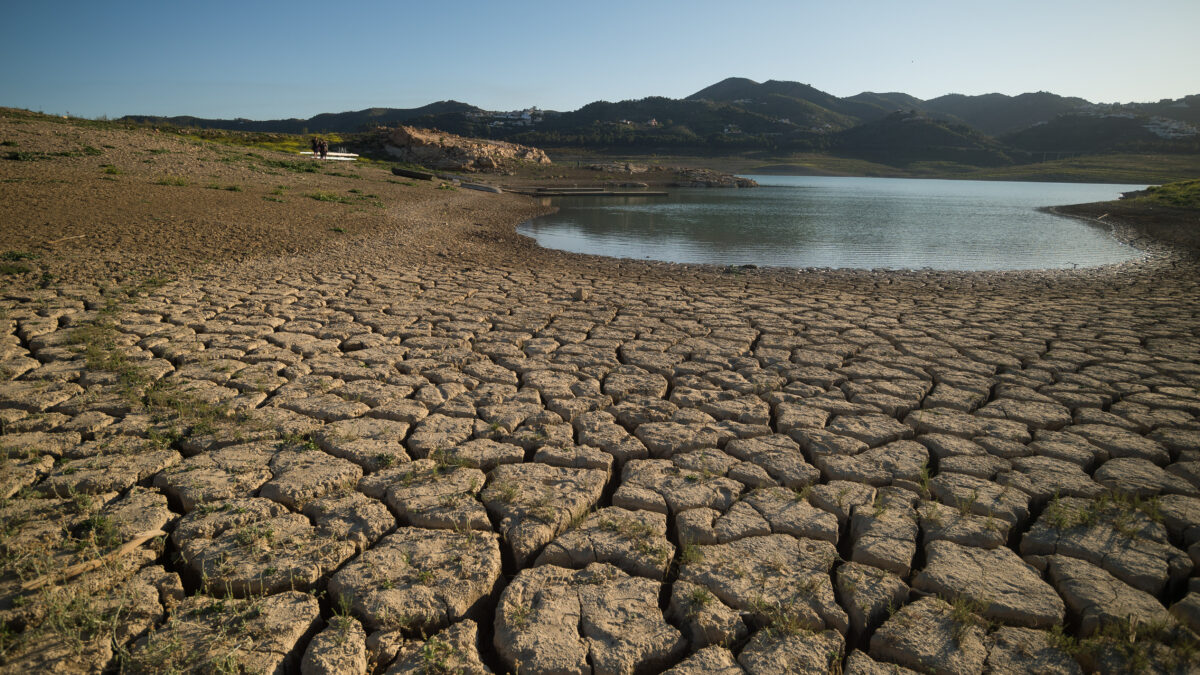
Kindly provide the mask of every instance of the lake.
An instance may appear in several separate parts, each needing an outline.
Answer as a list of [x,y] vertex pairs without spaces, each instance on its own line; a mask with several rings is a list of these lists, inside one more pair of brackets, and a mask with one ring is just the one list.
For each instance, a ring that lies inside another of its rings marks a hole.
[[1140,252],[1113,239],[1107,228],[1039,211],[1039,207],[1111,200],[1142,185],[1086,184],[789,176],[751,176],[763,187],[747,189],[688,188],[672,190],[669,197],[554,197],[559,212],[524,223],[517,229],[547,248],[614,257],[689,263],[799,267],[965,270],[1008,270],[1086,267],[1122,262],[1140,257]]

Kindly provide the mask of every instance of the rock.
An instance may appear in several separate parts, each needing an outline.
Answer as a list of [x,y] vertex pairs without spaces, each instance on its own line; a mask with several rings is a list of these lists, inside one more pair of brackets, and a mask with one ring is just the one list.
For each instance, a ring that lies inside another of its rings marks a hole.
[[550,161],[542,151],[534,148],[506,142],[463,137],[438,131],[406,126],[400,126],[388,132],[385,149],[400,161],[440,170],[475,172],[473,171],[496,171],[513,164],[529,162],[548,165]]
[[463,533],[407,527],[388,535],[337,571],[329,581],[329,593],[336,603],[344,603],[368,630],[395,629],[433,631],[469,617],[479,618],[499,579],[501,567],[498,539],[495,534],[469,531]]
[[883,488],[879,492],[873,505],[861,505],[854,508],[850,529],[852,545],[851,560],[887,570],[906,578],[916,551],[916,541],[918,533],[917,514],[912,505],[916,498],[915,494],[896,488]]
[[1189,593],[1182,599],[1171,606],[1170,613],[1174,619],[1178,620],[1182,624],[1195,633],[1200,629],[1200,594],[1194,591]]
[[800,493],[781,487],[774,487],[754,490],[744,495],[742,503],[750,505],[769,525],[769,532],[792,535],[801,538],[824,540],[836,545],[838,538],[838,520],[833,514],[811,506]]
[[923,672],[971,675],[982,672],[987,653],[984,630],[977,619],[968,615],[962,620],[956,619],[954,608],[939,598],[927,597],[903,607],[890,617],[873,635],[870,642],[870,655],[875,659],[894,663]]
[[742,675],[745,671],[739,666],[735,657],[726,647],[714,645],[699,650],[670,670],[664,671],[663,675]]
[[536,463],[501,465],[491,472],[488,484],[480,495],[489,513],[498,520],[503,539],[512,552],[516,566],[523,567],[546,544],[565,530],[573,519],[580,516],[599,501],[607,476],[605,472],[593,469],[572,469]]
[[313,439],[320,448],[331,455],[351,461],[360,466],[366,471],[376,471],[410,461],[402,442],[409,428],[408,423],[368,417],[338,421],[321,427],[313,433]]
[[1030,496],[1017,488],[996,483],[964,474],[950,473],[940,473],[929,481],[931,494],[943,503],[953,506],[963,512],[986,517],[998,518],[1012,525],[1019,525],[1028,519]]
[[268,464],[276,452],[275,443],[257,442],[248,444],[228,446],[188,458],[181,463],[154,476],[154,486],[165,491],[170,497],[178,501],[185,512],[190,512],[199,505],[212,502],[253,496],[261,485],[272,477]]
[[727,510],[737,499],[744,488],[742,484],[725,476],[721,466],[714,466],[715,471],[693,470],[688,456],[677,456],[669,460],[662,459],[634,460],[627,462],[622,472],[620,485],[613,497],[613,505],[633,510],[644,509],[666,514],[674,514],[695,508],[711,508],[721,511]]
[[419,647],[415,646],[404,656],[400,658],[386,671],[387,675],[424,675],[428,673],[453,673],[457,675],[485,675],[493,672],[483,663],[478,646],[478,625],[473,621],[468,619],[450,626],[426,640]]
[[358,489],[371,496],[384,499],[402,524],[422,528],[491,530],[486,510],[477,497],[485,482],[485,474],[476,469],[438,464],[434,459],[420,459],[399,468],[386,470],[363,479]]
[[1082,560],[1059,555],[1049,556],[1049,579],[1064,599],[1073,619],[1079,626],[1079,637],[1089,637],[1105,626],[1129,621],[1130,617],[1147,624],[1171,620],[1166,610],[1151,594],[1132,588],[1102,569]]
[[848,611],[850,636],[862,636],[875,629],[897,608],[903,605],[909,594],[909,587],[896,575],[875,567],[854,562],[847,562],[837,568],[835,585],[841,605]]
[[842,480],[869,484],[875,486],[893,485],[903,481],[914,485],[920,482],[922,471],[928,460],[928,452],[924,446],[915,442],[902,440],[868,450],[856,455],[814,455],[813,462],[821,471],[827,481]]
[[1034,507],[1043,505],[1056,495],[1093,498],[1099,496],[1105,491],[1104,486],[1096,482],[1083,471],[1078,464],[1050,457],[1035,456],[1014,458],[1011,463],[1013,469],[1012,473],[1001,473],[996,480],[1005,485],[1010,485],[1031,496],[1031,503]]
[[199,507],[181,519],[172,536],[184,563],[196,576],[203,579],[208,592],[229,594],[235,597],[274,593],[286,590],[307,590],[354,554],[355,544],[322,536],[303,515],[291,513],[273,501],[259,498],[229,500]]
[[1126,457],[1142,458],[1162,467],[1170,462],[1170,455],[1159,443],[1121,428],[1104,425],[1089,424],[1087,425],[1073,425],[1066,430],[1085,439],[1090,443],[1109,453],[1113,458]]
[[980,417],[1014,420],[1025,424],[1032,429],[1059,429],[1072,423],[1071,412],[1067,407],[1055,402],[1032,400],[1020,400],[1012,398],[998,398],[975,412]]
[[1032,627],[1049,627],[1062,623],[1065,609],[1062,601],[1050,586],[1031,568],[1009,549],[1002,547],[994,549],[982,549],[963,546],[947,541],[934,541],[926,549],[927,565],[914,579],[914,588],[939,594],[952,601],[966,600],[980,607],[979,613],[986,618],[1013,625]]
[[132,673],[151,673],[177,671],[194,668],[207,669],[233,668],[246,672],[293,672],[298,669],[303,646],[320,625],[320,613],[317,600],[308,594],[294,591],[285,591],[275,595],[245,600],[220,600],[203,596],[187,597],[173,612],[170,620],[135,645],[124,667]]
[[360,466],[317,450],[298,449],[280,451],[273,456],[270,462],[273,478],[262,485],[258,495],[271,499],[299,511],[310,500],[321,497],[334,491],[354,486],[362,476],[362,470]]
[[668,458],[676,454],[704,448],[719,447],[732,438],[733,434],[715,427],[696,424],[685,424],[672,421],[666,422],[648,422],[637,427],[634,434],[645,446],[654,458]]
[[664,621],[658,606],[659,583],[639,577],[631,577],[609,565],[594,563],[583,570],[575,571],[548,565],[522,570],[502,593],[496,613],[494,646],[507,667],[535,673],[564,672],[653,672],[677,660],[684,654],[686,642],[678,631]]
[[407,446],[414,457],[425,458],[434,450],[447,449],[463,443],[470,439],[474,431],[474,423],[473,419],[449,417],[441,414],[432,414],[418,422],[406,442]]
[[113,491],[122,491],[153,476],[159,472],[180,462],[182,458],[176,450],[159,448],[141,439],[120,436],[111,447],[93,448],[100,451],[92,455],[59,463],[49,475],[34,486],[35,490],[43,495],[65,497],[77,494],[98,494]]
[[1192,563],[1188,556],[1170,544],[1166,528],[1130,504],[1117,501],[1086,500],[1067,497],[1052,501],[1021,540],[1020,551],[1022,555],[1063,555],[1081,559],[1099,566],[1131,586],[1156,596],[1169,586],[1181,583],[1191,573]]
[[1200,540],[1200,498],[1177,495],[1163,495],[1158,500],[1159,511],[1172,539],[1188,546]]
[[1002,675],[1023,675],[1029,673],[1036,673],[1044,675],[1082,675],[1083,672],[1078,663],[1067,653],[1052,644],[1049,632],[1024,628],[1006,626],[998,629],[991,635],[992,644],[986,663],[986,672]]
[[327,496],[307,502],[303,509],[303,514],[311,519],[319,534],[335,539],[351,541],[359,552],[373,545],[381,536],[395,527],[396,521],[385,505],[360,493],[351,491],[346,493]]
[[300,666],[300,675],[367,675],[367,664],[366,634],[358,621],[348,616],[334,616],[326,628],[313,637],[304,653]]
[[612,455],[589,446],[570,446],[566,447],[544,446],[535,452],[533,461],[559,467],[597,469],[605,472],[607,477],[611,477],[614,459]]
[[607,507],[590,515],[583,523],[554,540],[544,548],[534,564],[539,565],[548,564],[563,567],[581,569],[594,562],[609,563],[632,575],[643,576],[660,581],[664,579],[675,548],[666,537],[667,522],[665,515],[644,511],[630,511],[616,507]]
[[848,655],[844,664],[843,675],[915,675],[916,671],[893,664],[888,664],[877,662],[865,653],[861,651],[855,650]]
[[715,546],[697,546],[684,551],[685,562],[681,566],[679,578],[706,588],[725,604],[749,615],[756,626],[783,623],[820,630],[828,626],[844,633],[848,628],[848,619],[834,599],[829,571],[837,557],[835,547],[827,542],[793,538],[788,535],[774,535],[751,537]]
[[635,366],[620,366],[609,374],[604,380],[603,393],[611,396],[615,401],[619,402],[631,396],[639,396],[657,398],[664,398],[668,388],[668,382],[662,375],[651,373]]
[[499,443],[489,439],[476,439],[442,450],[435,451],[431,457],[439,461],[471,467],[487,472],[501,464],[514,464],[523,462],[525,458],[525,450],[518,446],[506,443]]
[[676,581],[672,586],[671,598],[667,613],[668,618],[682,629],[684,635],[693,649],[698,649],[712,645],[733,643],[747,636],[749,631],[740,614],[720,601],[704,587],[684,581]]
[[874,503],[877,492],[876,488],[865,484],[846,481],[831,481],[827,483],[814,485],[810,491],[809,498],[814,505],[835,515],[838,520],[839,527],[846,525],[855,507],[861,505]]
[[733,439],[726,444],[725,452],[735,458],[752,463],[764,469],[774,479],[785,487],[798,490],[817,482],[821,473],[814,467],[805,461],[799,445],[789,437],[781,434],[745,439]]
[[724,515],[713,509],[705,508],[691,509],[679,514],[676,518],[677,539],[682,542],[694,544],[709,544],[726,543],[747,537],[771,534],[770,524],[751,506],[743,502],[737,502]]
[[1146,459],[1131,457],[1116,457],[1104,463],[1095,473],[1096,481],[1114,490],[1145,497],[1163,494],[1179,494],[1193,496],[1200,496],[1200,489],[1176,475],[1169,473],[1159,466]]
[[1008,522],[988,516],[978,516],[932,501],[924,501],[918,507],[922,544],[927,546],[930,542],[941,540],[949,541],[965,546],[990,549],[1005,545],[1011,526]]
[[738,661],[747,673],[754,675],[773,675],[779,673],[796,673],[835,672],[840,668],[845,647],[845,641],[842,635],[829,629],[819,633],[804,631],[788,634],[780,634],[770,630],[760,630],[750,641],[738,656]]
[[874,447],[912,437],[913,432],[911,428],[901,423],[892,417],[878,414],[854,415],[837,415],[826,427],[829,432],[857,439],[865,443],[870,447]]

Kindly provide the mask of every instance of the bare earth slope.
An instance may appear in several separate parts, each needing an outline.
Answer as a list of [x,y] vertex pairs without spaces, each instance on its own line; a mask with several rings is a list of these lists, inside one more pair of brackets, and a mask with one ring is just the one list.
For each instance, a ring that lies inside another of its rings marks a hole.
[[1108,269],[1026,273],[741,271],[612,260],[542,251],[512,230],[543,207],[518,197],[402,184],[381,169],[326,164],[142,132],[91,128],[4,112],[0,152],[30,154],[0,161],[0,249],[7,251],[0,354],[0,672],[489,672],[869,672],[897,665],[923,672],[1061,672],[1195,669],[1200,588],[1200,278],[1193,252],[1153,242],[1146,261]]

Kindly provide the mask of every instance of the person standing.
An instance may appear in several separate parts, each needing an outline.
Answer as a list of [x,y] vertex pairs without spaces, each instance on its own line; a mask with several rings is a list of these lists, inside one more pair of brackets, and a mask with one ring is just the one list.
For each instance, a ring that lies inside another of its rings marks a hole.
[[320,158],[323,160],[327,159],[328,149],[328,141],[322,138],[319,142],[319,148]]
[[311,139],[311,147],[314,158],[319,157],[319,149],[320,139],[314,135]]

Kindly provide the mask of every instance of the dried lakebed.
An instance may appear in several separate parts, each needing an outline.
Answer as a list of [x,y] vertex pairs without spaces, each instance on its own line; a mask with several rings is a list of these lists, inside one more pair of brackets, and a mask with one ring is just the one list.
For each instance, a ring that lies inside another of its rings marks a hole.
[[[1,395],[2,672],[66,671],[461,672],[581,673],[1014,672],[1193,668],[1200,602],[1200,277],[1193,262],[1175,260],[1123,270],[1019,274],[817,272],[724,274],[650,265],[379,269],[219,276],[102,292],[88,285],[6,293]],[[100,559],[97,568],[67,576],[68,565]]]

